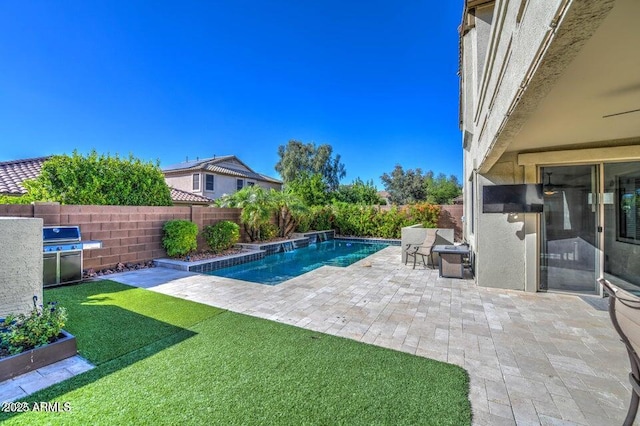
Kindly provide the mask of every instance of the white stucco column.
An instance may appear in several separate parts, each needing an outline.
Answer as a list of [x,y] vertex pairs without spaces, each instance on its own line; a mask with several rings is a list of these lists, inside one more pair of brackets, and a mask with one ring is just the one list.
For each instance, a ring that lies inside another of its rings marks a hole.
[[0,217],[0,318],[4,318],[9,314],[29,313],[33,308],[33,296],[38,296],[38,304],[42,304],[43,290],[43,269],[42,234],[43,220],[39,218],[28,218]]

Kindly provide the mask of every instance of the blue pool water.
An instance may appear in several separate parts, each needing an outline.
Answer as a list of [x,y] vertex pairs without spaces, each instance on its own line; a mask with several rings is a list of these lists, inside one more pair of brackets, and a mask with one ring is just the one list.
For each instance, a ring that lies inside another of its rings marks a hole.
[[257,261],[220,269],[209,272],[206,274],[270,285],[275,285],[325,265],[344,267],[364,258],[388,246],[388,244],[380,243],[373,244],[338,240],[330,240],[291,251],[274,254]]

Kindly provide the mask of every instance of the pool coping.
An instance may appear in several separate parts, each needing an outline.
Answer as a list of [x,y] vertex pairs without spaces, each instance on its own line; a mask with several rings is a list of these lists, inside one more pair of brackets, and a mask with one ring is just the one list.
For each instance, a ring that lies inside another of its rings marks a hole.
[[[222,256],[217,258],[188,262],[179,260],[164,258],[152,260],[156,266],[198,273],[206,273],[215,270],[238,265],[262,259],[266,256],[285,251],[284,245],[291,243],[296,249],[308,246],[311,242],[309,237],[299,237],[297,233],[296,238],[264,244],[244,243],[237,245],[243,247],[243,252],[226,256]],[[384,243],[395,246],[400,246],[400,240],[390,239],[350,237],[335,236],[334,231],[319,231],[304,234],[317,234],[322,233],[326,235],[330,232],[333,234],[331,240],[356,241],[368,243]]]

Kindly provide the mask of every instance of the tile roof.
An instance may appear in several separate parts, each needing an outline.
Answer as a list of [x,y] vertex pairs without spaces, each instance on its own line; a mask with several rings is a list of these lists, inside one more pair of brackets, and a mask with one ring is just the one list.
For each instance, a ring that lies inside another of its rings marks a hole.
[[0,194],[6,194],[17,195],[24,194],[27,192],[21,184],[25,180],[34,178],[39,176],[43,163],[50,157],[40,157],[37,158],[0,162]]
[[233,176],[242,177],[276,183],[283,183],[276,179],[260,174],[253,172],[246,171],[228,167],[224,167],[212,164],[209,164],[201,168],[206,171],[210,171],[215,173],[228,175]]
[[211,204],[215,201],[206,197],[195,194],[174,188],[170,186],[171,194],[171,198],[174,203],[178,203],[201,204]]
[[218,156],[207,158],[193,160],[167,166],[162,168],[163,172],[168,172],[170,171],[181,170],[198,169],[206,163],[217,163],[233,159],[239,160],[233,155],[226,155],[224,156]]

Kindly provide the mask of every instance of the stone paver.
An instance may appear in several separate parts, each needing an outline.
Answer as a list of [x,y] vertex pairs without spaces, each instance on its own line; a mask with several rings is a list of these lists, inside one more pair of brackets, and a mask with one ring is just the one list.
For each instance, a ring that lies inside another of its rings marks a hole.
[[471,279],[440,278],[436,270],[415,268],[400,263],[400,247],[389,247],[347,268],[324,267],[273,287],[223,278],[157,268],[115,275],[108,278],[125,283],[250,315],[349,338],[459,365],[467,370],[470,376],[470,393],[475,425],[507,424],[584,425],[622,424],[631,392],[627,378],[629,365],[625,351],[610,323],[607,311],[596,309],[598,301],[587,302],[578,296],[549,293],[530,294],[522,292],[477,287]]
[[[596,308],[601,302],[568,295],[546,293],[534,294],[476,287],[472,280],[441,279],[435,270],[412,269],[399,263],[400,248],[391,247],[347,268],[324,267],[274,287],[162,268],[157,268],[109,276],[113,280],[247,314],[353,339],[459,365],[466,369],[470,376],[470,392],[475,424],[504,424],[587,425],[620,424],[625,415],[630,392],[627,380],[628,363],[624,349],[610,324],[607,312]],[[0,401],[11,401],[93,368],[86,360],[77,356],[0,383]]]
[[77,355],[13,378],[0,383],[0,402],[8,402],[13,401],[60,382],[94,368],[95,367],[81,356]]

